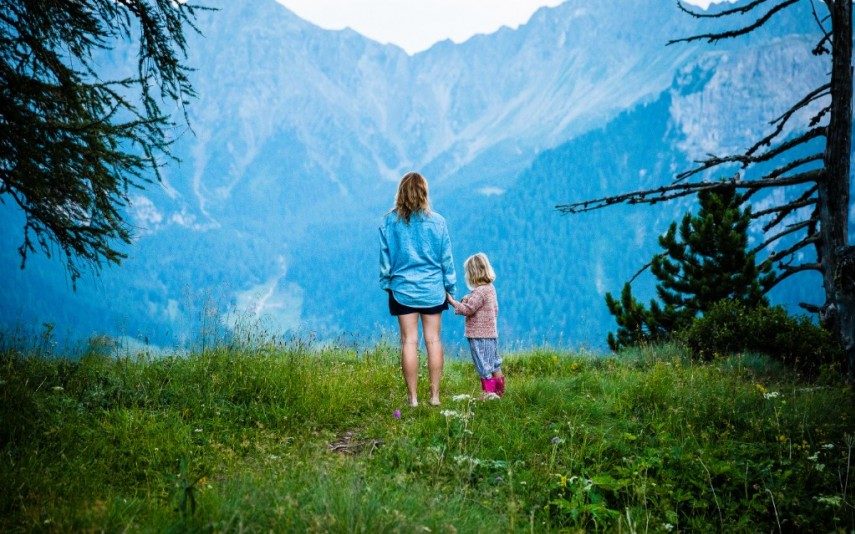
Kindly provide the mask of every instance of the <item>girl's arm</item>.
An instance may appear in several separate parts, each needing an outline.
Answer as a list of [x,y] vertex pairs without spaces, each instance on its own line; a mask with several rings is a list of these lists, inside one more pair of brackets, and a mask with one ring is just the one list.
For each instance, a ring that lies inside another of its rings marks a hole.
[[465,298],[463,302],[451,301],[451,303],[455,310],[455,314],[467,316],[471,316],[481,308],[485,302],[484,295],[476,289]]

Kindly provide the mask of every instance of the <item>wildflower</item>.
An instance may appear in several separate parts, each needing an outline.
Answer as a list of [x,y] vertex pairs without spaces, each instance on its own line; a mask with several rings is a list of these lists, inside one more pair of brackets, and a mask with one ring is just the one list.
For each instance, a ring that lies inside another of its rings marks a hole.
[[550,440],[553,445],[559,445],[564,443],[565,441],[563,438],[556,436]]
[[204,431],[203,430],[202,428],[196,428],[195,431],[196,433],[200,433]]
[[473,467],[480,465],[483,462],[479,459],[465,455],[457,455],[453,457],[455,462],[459,465],[466,463],[469,463]]
[[808,457],[808,460],[815,462],[818,461],[818,452],[815,452],[814,454]]
[[671,532],[674,528],[674,526],[673,525],[669,523],[665,523],[664,525],[663,523],[663,529],[668,532]]
[[65,389],[61,386],[55,386],[51,389],[53,389],[53,391],[62,391]]
[[822,448],[828,450],[830,450],[834,448],[834,446],[832,443],[829,443],[822,445]]
[[784,435],[779,435],[778,437],[778,441],[782,443],[784,443],[787,441],[787,437]]
[[767,390],[762,384],[758,383],[754,385],[756,386],[755,387],[761,394],[765,394],[767,391]]
[[396,419],[400,419],[401,417],[401,413],[400,409],[396,409],[393,413],[393,417]]
[[453,401],[460,401],[472,399],[472,396],[467,394],[461,394],[457,395],[454,395],[452,398]]
[[447,418],[452,417],[460,418],[462,417],[460,413],[454,410],[443,410],[439,413]]
[[768,399],[772,399],[780,397],[782,395],[778,392],[769,392],[763,394],[764,398],[768,400]]

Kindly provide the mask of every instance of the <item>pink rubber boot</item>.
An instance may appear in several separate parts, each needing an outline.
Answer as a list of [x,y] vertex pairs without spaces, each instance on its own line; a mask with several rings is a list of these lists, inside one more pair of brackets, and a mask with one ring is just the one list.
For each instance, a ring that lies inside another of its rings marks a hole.
[[497,386],[495,378],[481,378],[482,389],[484,396],[488,396],[491,394],[496,395],[496,386]]
[[495,384],[495,393],[500,396],[503,396],[505,392],[505,376],[499,376],[501,377],[496,377],[492,379]]

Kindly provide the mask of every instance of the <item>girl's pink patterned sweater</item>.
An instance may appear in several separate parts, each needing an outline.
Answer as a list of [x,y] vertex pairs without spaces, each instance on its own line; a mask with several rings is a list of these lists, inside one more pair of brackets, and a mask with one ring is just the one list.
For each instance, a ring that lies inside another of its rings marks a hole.
[[465,337],[470,338],[497,338],[498,301],[494,285],[490,283],[476,287],[454,307],[456,314],[466,316],[465,323]]

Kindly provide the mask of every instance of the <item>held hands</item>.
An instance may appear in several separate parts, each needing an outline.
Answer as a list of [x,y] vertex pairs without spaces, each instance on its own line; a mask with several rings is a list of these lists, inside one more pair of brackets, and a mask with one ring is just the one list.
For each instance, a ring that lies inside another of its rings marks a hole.
[[451,293],[446,292],[446,295],[448,303],[455,307],[459,304],[459,302],[455,300]]

